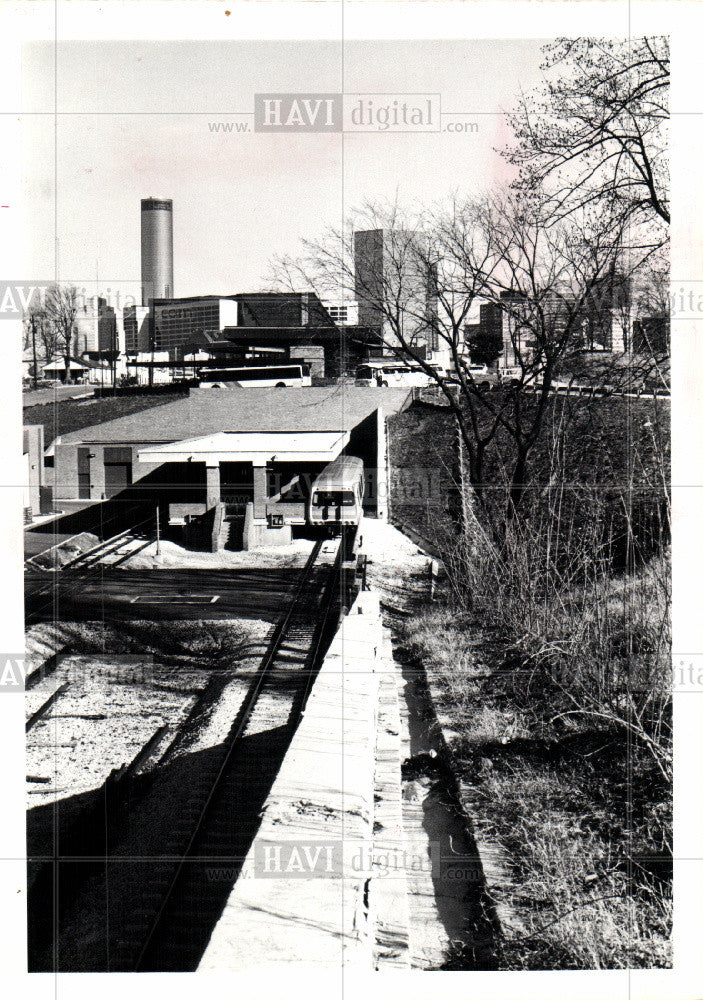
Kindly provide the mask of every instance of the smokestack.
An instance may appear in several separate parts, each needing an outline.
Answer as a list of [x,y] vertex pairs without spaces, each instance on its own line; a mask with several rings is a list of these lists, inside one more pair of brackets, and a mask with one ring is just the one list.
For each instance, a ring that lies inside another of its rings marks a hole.
[[149,198],[141,200],[141,257],[142,305],[147,306],[151,298],[172,298],[174,293],[173,288],[173,203],[171,199],[160,199]]

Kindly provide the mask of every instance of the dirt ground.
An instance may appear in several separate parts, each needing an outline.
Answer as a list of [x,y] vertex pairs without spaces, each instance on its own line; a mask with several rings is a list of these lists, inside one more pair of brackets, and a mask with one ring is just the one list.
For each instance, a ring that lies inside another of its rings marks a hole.
[[[160,555],[156,551],[156,542],[153,542],[136,555],[121,562],[119,568],[131,570],[140,569],[170,569],[187,568],[198,569],[289,568],[302,567],[310,553],[314,543],[307,539],[296,539],[288,546],[262,548],[250,552],[225,550],[216,553],[188,550],[168,540],[160,541]],[[106,566],[118,558],[122,559],[130,546],[124,546],[116,556],[106,556],[103,561]],[[136,550],[142,543],[136,539],[131,545]]]
[[255,669],[271,627],[268,622],[230,620],[225,622],[123,623],[118,630],[105,623],[68,623],[61,628],[60,637],[72,650],[47,677],[26,693],[27,718],[61,685],[69,685],[46,714],[27,733],[26,754],[29,809],[101,786],[112,769],[129,763],[157,729],[166,725],[171,740],[213,678],[244,677]]

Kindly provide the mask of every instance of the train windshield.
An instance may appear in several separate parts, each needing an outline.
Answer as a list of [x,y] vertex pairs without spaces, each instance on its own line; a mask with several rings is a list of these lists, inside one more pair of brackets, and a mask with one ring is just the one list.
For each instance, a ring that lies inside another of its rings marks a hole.
[[314,506],[322,507],[327,506],[353,506],[355,503],[355,496],[353,492],[349,490],[318,490],[313,495],[312,502]]

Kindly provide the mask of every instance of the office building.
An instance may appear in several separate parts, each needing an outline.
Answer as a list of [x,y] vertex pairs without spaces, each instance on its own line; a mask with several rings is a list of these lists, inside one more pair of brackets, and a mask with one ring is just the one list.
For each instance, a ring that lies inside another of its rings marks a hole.
[[237,302],[234,297],[223,298],[215,296],[195,296],[180,299],[154,300],[152,311],[153,333],[153,349],[159,351],[174,351],[183,347],[218,339],[220,332],[225,326],[237,325],[239,312]]
[[388,302],[389,309],[397,312],[397,318],[402,326],[401,341],[429,360],[440,360],[436,356],[440,346],[437,328],[437,270],[421,255],[415,253],[411,236],[399,230],[377,229],[354,232],[354,255],[355,295],[358,305],[358,327],[375,332],[380,352],[390,351],[391,346],[397,345],[396,332],[385,314],[384,305]]
[[125,307],[123,311],[124,342],[124,349],[127,354],[134,354],[144,351],[148,351],[150,346],[150,311],[148,306],[129,305]]

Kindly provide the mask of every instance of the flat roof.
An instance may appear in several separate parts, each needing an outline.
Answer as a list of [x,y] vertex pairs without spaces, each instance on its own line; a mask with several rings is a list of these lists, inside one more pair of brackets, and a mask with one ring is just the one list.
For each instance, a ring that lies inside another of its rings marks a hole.
[[138,461],[152,463],[198,461],[217,463],[231,461],[235,455],[237,461],[263,465],[270,461],[291,461],[310,462],[335,460],[349,440],[349,432],[310,431],[306,432],[241,432],[237,433],[221,432],[209,436],[184,440],[158,446],[148,446],[138,452]]
[[88,426],[61,436],[56,443],[62,445],[75,443],[108,444],[114,443],[159,444],[206,437],[221,432],[260,432],[269,434],[280,432],[348,432],[381,407],[385,415],[401,411],[409,401],[411,395],[408,389],[340,385],[327,387],[214,389],[193,389],[188,396],[99,424]]

